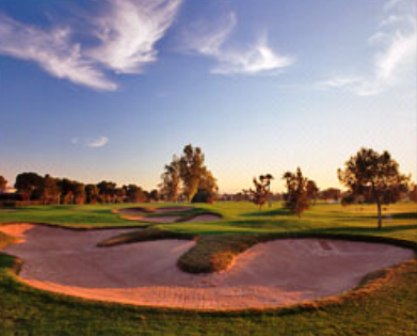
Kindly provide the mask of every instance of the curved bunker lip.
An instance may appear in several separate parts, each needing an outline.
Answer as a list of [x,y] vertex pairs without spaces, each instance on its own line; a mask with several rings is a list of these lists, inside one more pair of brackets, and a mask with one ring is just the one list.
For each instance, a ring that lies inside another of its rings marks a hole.
[[195,275],[182,272],[176,266],[177,259],[196,243],[192,241],[176,240],[164,240],[122,245],[104,249],[96,247],[97,242],[119,233],[127,233],[129,229],[111,230],[77,231],[25,224],[19,225],[0,226],[0,231],[20,237],[20,243],[8,246],[4,251],[25,260],[19,278],[24,282],[36,288],[94,300],[124,303],[142,306],[169,307],[204,310],[235,310],[252,308],[259,309],[286,306],[335,295],[355,287],[366,274],[400,263],[414,257],[414,251],[386,244],[323,239],[282,239],[258,244],[236,257],[233,267],[224,272],[200,275]]
[[152,211],[146,210],[143,208],[129,208],[119,209],[114,212],[120,214],[122,218],[129,220],[133,220],[138,221],[159,224],[175,223],[179,222],[183,223],[188,222],[208,222],[215,221],[223,217],[222,216],[214,213],[203,213],[182,217],[178,215],[158,216],[145,216],[152,213],[156,214],[173,213],[185,211],[193,209],[194,208],[181,206],[177,207],[169,207],[157,208]]

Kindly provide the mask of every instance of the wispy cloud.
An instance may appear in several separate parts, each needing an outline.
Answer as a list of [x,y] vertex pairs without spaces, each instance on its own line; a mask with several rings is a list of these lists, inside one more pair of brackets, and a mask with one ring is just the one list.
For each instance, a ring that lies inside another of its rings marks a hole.
[[109,138],[105,136],[99,136],[101,137],[93,138],[83,138],[75,137],[71,139],[71,143],[74,145],[81,145],[86,147],[95,148],[99,148],[104,146],[109,142]]
[[51,75],[55,77],[69,80],[74,83],[100,90],[117,90],[117,84],[106,75],[105,68],[118,73],[141,73],[146,65],[157,60],[156,42],[162,38],[172,22],[179,8],[181,0],[108,0],[106,9],[87,24],[92,29],[82,33],[95,39],[99,42],[94,46],[85,46],[79,41],[74,41],[75,32],[73,28],[68,26],[43,29],[19,22],[5,15],[0,13],[0,54],[35,62]]
[[412,5],[412,1],[404,0],[390,0],[385,6],[386,16],[381,20],[378,31],[368,39],[370,44],[378,49],[374,56],[373,65],[373,74],[362,76],[339,76],[320,81],[316,86],[321,89],[336,88],[341,88],[362,96],[376,95],[409,79],[411,74],[415,82],[416,60],[416,51],[417,33],[415,17],[415,6]]
[[67,27],[57,27],[47,30],[41,29],[20,23],[0,13],[0,53],[21,59],[36,62],[46,71],[53,76],[59,78],[67,79],[75,83],[103,90],[113,90],[117,88],[116,84],[111,81],[89,60],[82,55],[82,50],[80,44],[71,42],[70,39],[71,30]]
[[184,44],[187,51],[195,52],[213,58],[217,61],[217,65],[211,70],[212,73],[225,75],[234,74],[241,74],[254,75],[262,73],[272,73],[289,66],[293,64],[295,60],[294,57],[281,55],[272,49],[268,44],[266,35],[259,38],[257,42],[246,48],[233,48],[225,44],[237,25],[237,19],[235,13],[231,13],[216,29],[210,29],[207,31],[206,25],[205,27],[185,36],[185,40]]
[[142,72],[145,65],[156,60],[157,56],[157,51],[154,44],[163,37],[166,31],[170,26],[181,4],[181,0],[154,0],[150,1],[142,0],[112,0],[111,10],[101,17],[98,18],[95,23],[96,26],[95,35],[102,43],[97,47],[88,51],[89,56],[105,65],[107,67],[120,73],[138,73]]

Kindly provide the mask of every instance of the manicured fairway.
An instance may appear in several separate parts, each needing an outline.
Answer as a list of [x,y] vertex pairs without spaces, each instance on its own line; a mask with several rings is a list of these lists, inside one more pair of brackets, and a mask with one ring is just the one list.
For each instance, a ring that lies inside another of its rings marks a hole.
[[[332,304],[314,308],[295,308],[257,312],[221,313],[208,313],[161,309],[148,309],[112,304],[102,304],[65,297],[35,290],[18,282],[10,268],[15,264],[12,258],[0,253],[0,335],[238,335],[415,335],[417,320],[415,305],[417,301],[417,273],[415,261],[410,262],[391,272],[389,279],[376,289],[354,295],[348,295]],[[384,227],[380,232],[376,228],[375,206],[352,206],[345,208],[338,205],[318,204],[299,219],[281,209],[279,204],[260,212],[250,203],[218,203],[211,206],[201,205],[202,210],[221,214],[223,218],[213,222],[156,224],[156,228],[193,235],[222,234],[278,234],[287,232],[302,233],[352,234],[356,235],[389,237],[417,243],[417,213],[416,204],[398,204],[387,209]],[[127,221],[112,213],[112,206],[67,206],[63,207],[31,207],[12,212],[0,212],[0,222],[40,222],[67,226],[90,227],[126,226],[140,224],[133,221]],[[0,248],[10,240],[0,233]]]

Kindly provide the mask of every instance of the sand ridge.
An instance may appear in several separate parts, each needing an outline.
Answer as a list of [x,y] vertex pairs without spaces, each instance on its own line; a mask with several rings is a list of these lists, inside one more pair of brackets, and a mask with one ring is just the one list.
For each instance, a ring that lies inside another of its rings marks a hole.
[[414,251],[384,244],[315,239],[287,239],[258,244],[239,255],[229,270],[213,274],[195,275],[182,272],[176,266],[177,259],[196,243],[192,241],[174,240],[153,241],[102,248],[95,247],[98,242],[118,234],[129,232],[129,229],[80,231],[24,224],[0,226],[0,231],[20,237],[21,243],[8,246],[4,251],[25,261],[19,277],[22,281],[36,288],[95,300],[125,303],[143,306],[169,307],[210,310],[230,310],[252,308],[266,308],[284,306],[334,295],[355,287],[365,274],[414,258]]

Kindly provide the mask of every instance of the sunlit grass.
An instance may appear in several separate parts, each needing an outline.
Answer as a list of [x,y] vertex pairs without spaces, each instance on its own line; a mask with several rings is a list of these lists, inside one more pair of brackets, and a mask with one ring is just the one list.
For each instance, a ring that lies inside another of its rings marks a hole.
[[[15,262],[13,258],[0,253],[0,335],[201,335],[291,335],[314,336],[332,335],[403,336],[415,335],[417,320],[415,305],[417,301],[417,270],[415,262],[403,267],[390,281],[371,293],[319,308],[230,313],[209,313],[134,307],[115,304],[96,303],[35,290],[19,282],[11,270]],[[375,206],[367,205],[343,207],[336,204],[318,204],[298,218],[281,209],[281,204],[275,204],[271,209],[266,208],[260,213],[252,203],[227,202],[210,205],[197,205],[202,209],[220,213],[224,218],[210,223],[179,223],[153,226],[172,231],[203,235],[220,234],[263,234],[293,232],[331,233],[336,235],[353,234],[368,236],[380,236],[417,242],[417,204],[398,204],[390,206],[384,212],[385,219],[383,229],[377,230]],[[38,222],[77,227],[101,227],[138,225],[133,221],[124,220],[111,211],[116,208],[138,205],[113,205],[40,207],[29,207],[12,212],[0,213],[0,222]],[[0,233],[0,246],[10,243],[10,238]]]

